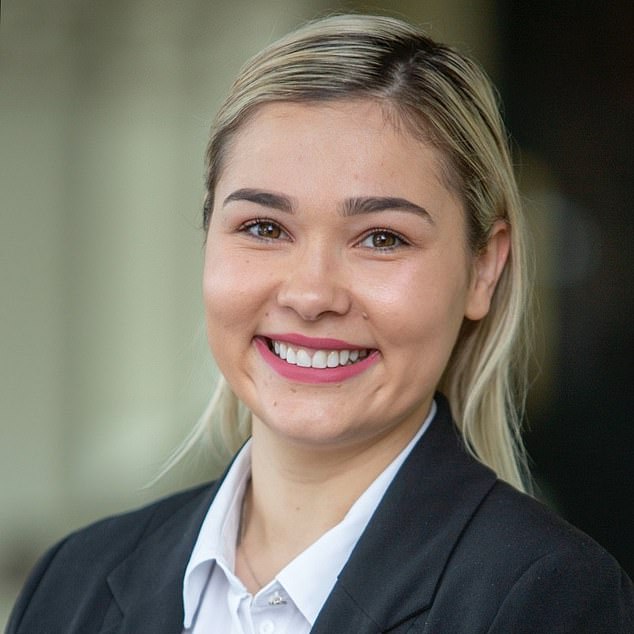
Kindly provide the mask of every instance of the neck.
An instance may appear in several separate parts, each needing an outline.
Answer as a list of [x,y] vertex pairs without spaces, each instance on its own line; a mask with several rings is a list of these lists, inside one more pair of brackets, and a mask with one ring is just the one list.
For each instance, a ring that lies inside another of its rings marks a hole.
[[392,433],[353,445],[344,444],[334,447],[302,444],[282,438],[255,418],[253,426],[252,455],[252,519],[258,528],[263,543],[272,545],[283,543],[300,552],[343,519],[352,505],[375,479],[412,439],[420,424],[420,418],[415,424]]
[[236,571],[249,590],[254,592],[269,581],[291,561],[329,530],[342,521],[353,504],[408,443],[418,430],[420,419],[413,425],[400,427],[397,432],[352,445],[342,444],[334,448],[297,443],[281,437],[254,417],[252,444],[252,478],[244,495],[242,521],[236,560]]

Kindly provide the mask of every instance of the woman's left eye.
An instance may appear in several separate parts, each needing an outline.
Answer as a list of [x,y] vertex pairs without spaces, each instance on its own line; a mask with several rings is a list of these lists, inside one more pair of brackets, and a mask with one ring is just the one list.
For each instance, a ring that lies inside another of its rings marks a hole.
[[407,244],[405,240],[397,234],[392,231],[384,229],[377,229],[369,233],[359,242],[359,246],[373,249],[388,250],[396,248]]

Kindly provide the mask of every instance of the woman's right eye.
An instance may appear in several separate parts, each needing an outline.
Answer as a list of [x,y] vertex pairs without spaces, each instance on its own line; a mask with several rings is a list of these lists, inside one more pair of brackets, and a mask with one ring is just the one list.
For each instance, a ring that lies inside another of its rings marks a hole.
[[266,219],[254,219],[243,224],[239,229],[241,232],[245,232],[257,238],[267,240],[271,240],[288,239],[288,234],[274,221]]

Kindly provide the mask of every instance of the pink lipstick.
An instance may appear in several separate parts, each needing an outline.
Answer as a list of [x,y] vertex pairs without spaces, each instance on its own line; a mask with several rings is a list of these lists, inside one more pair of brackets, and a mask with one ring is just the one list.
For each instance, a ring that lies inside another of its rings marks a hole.
[[378,350],[366,348],[340,340],[327,338],[313,338],[293,333],[254,337],[254,343],[264,361],[278,374],[291,381],[312,384],[341,382],[359,375],[375,363],[380,357]]

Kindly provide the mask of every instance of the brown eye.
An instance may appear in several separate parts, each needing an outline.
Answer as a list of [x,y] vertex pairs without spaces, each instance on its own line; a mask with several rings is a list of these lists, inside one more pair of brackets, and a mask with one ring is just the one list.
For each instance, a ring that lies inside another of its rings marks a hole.
[[242,230],[245,231],[255,237],[267,240],[277,240],[285,237],[285,233],[281,227],[275,222],[268,220],[255,220],[245,226]]
[[386,230],[375,230],[369,234],[361,241],[360,245],[364,247],[382,250],[387,250],[395,248],[405,244],[405,241],[393,232]]
[[380,232],[373,234],[372,239],[373,246],[377,248],[381,248],[392,247],[396,245],[397,241],[396,236],[387,232]]
[[263,238],[274,239],[279,238],[281,234],[281,230],[279,226],[271,222],[262,222],[257,225],[258,236]]

